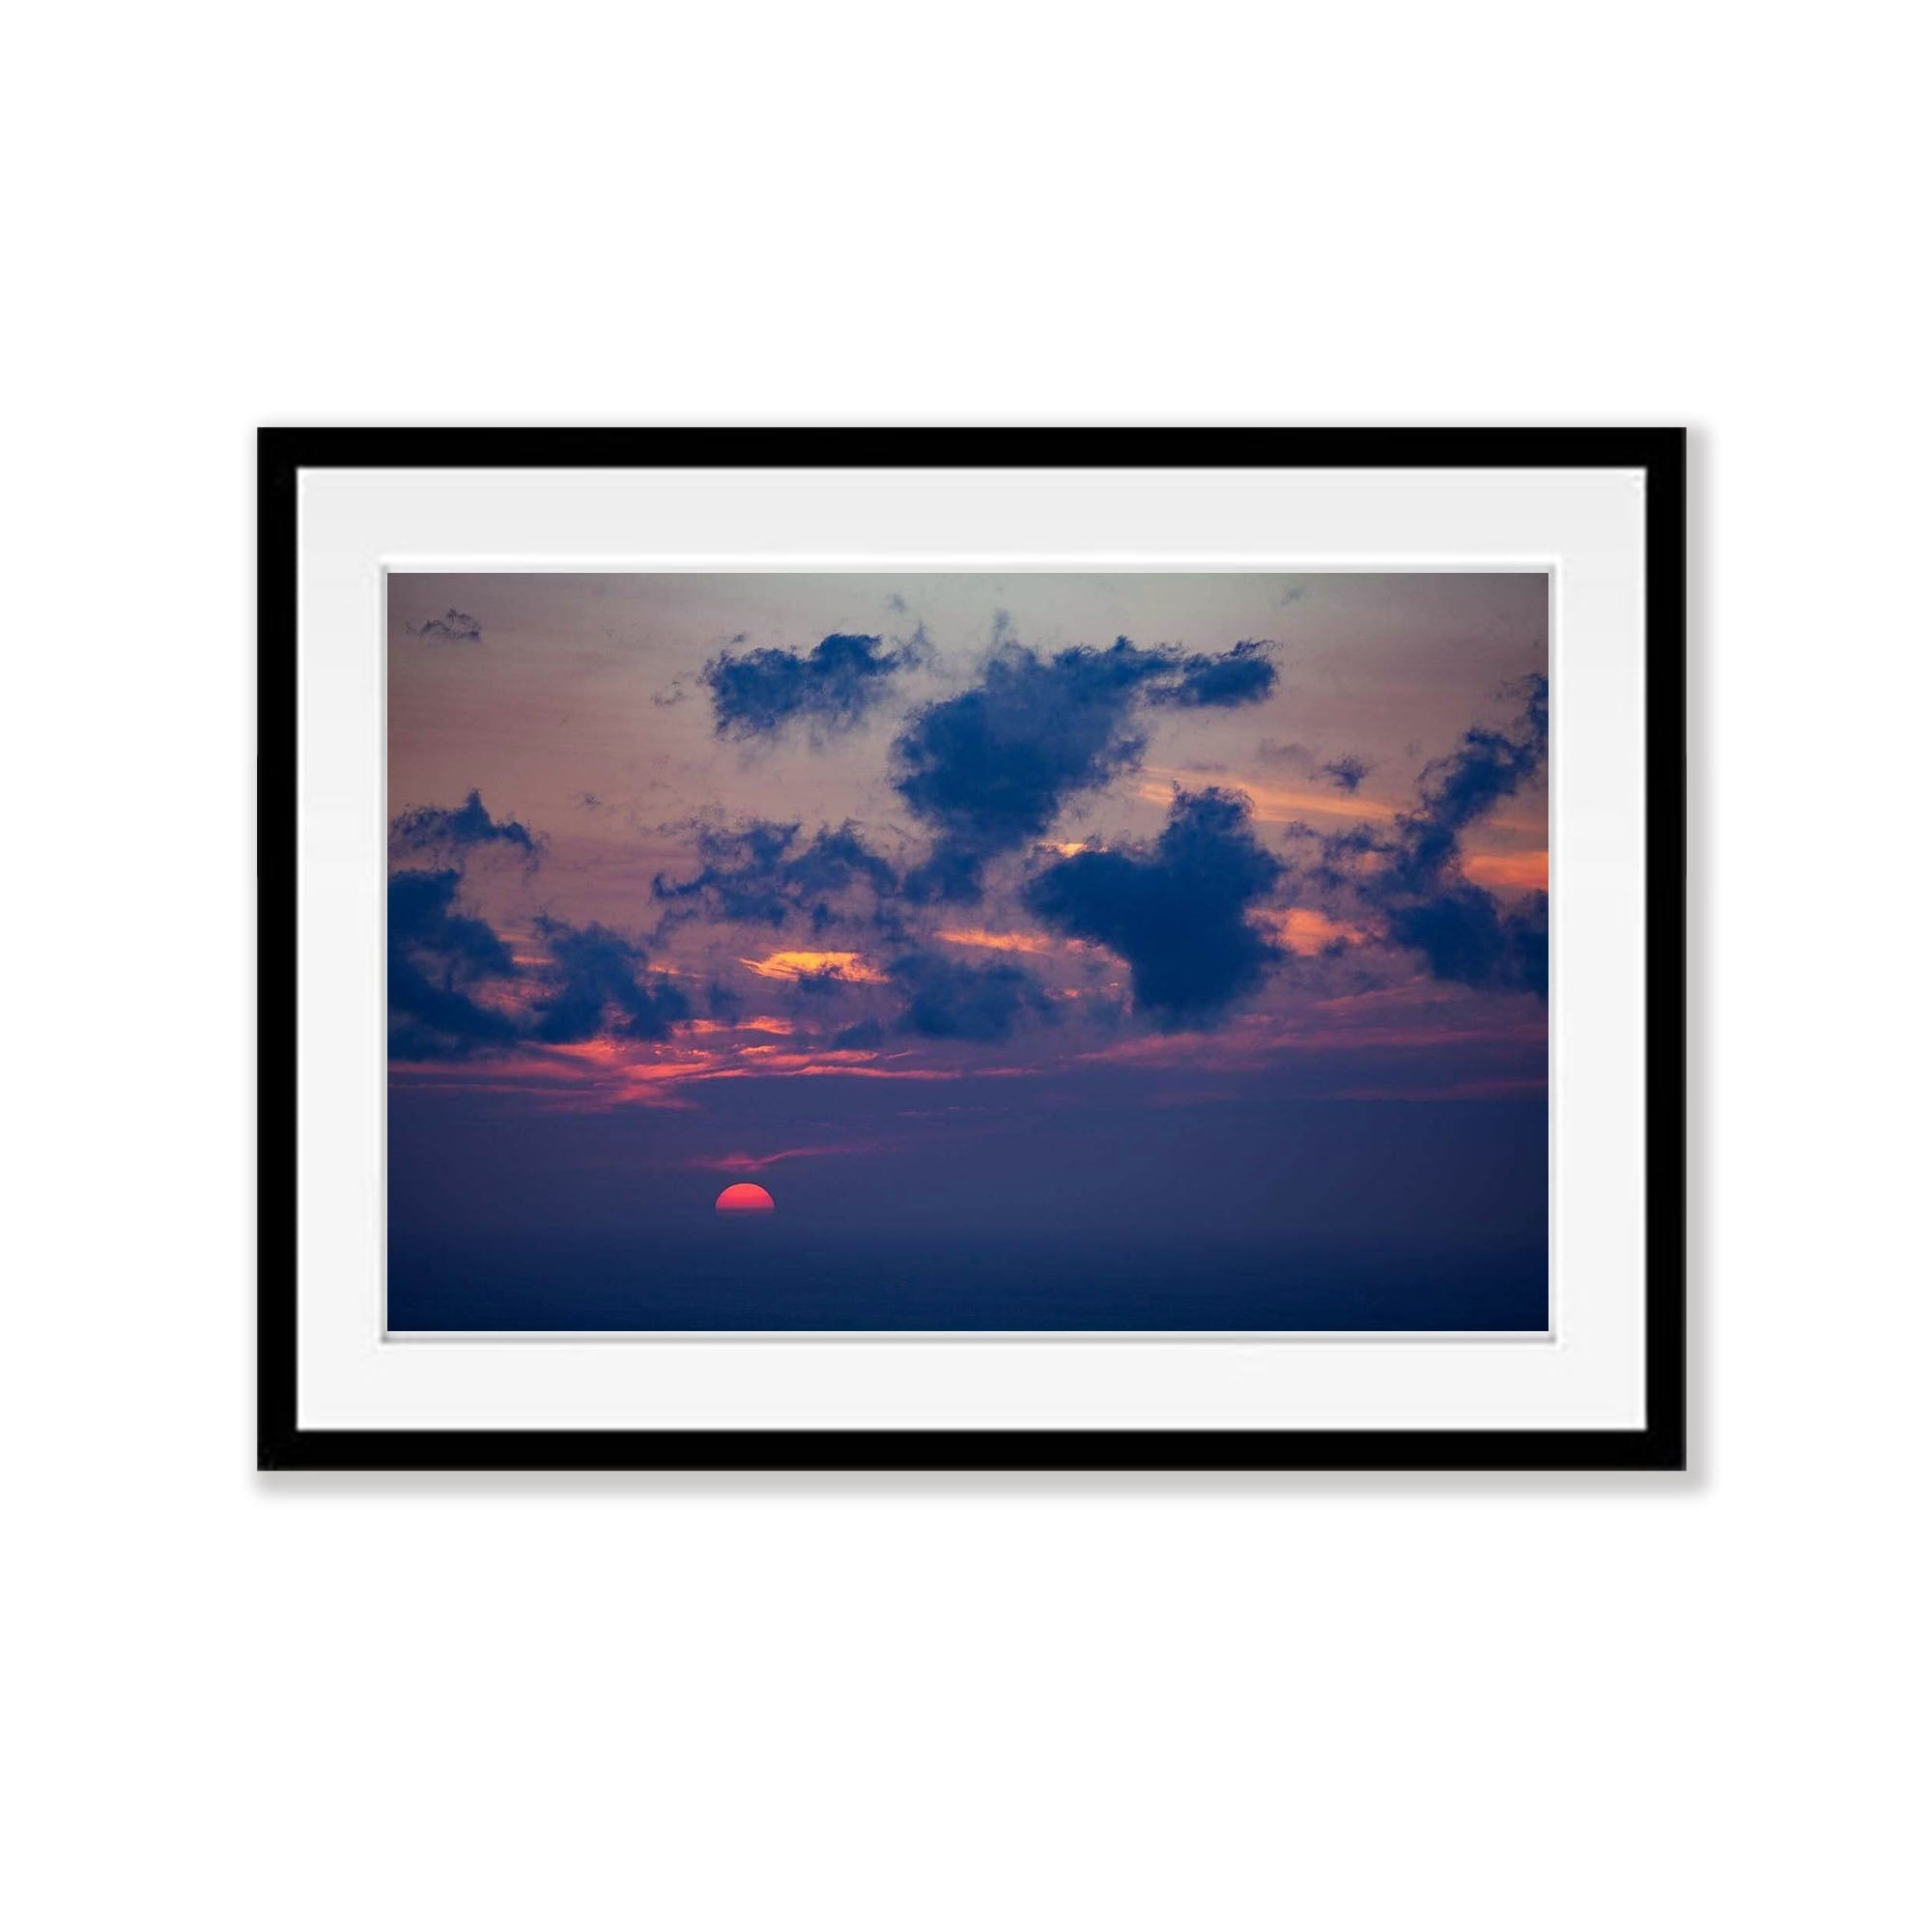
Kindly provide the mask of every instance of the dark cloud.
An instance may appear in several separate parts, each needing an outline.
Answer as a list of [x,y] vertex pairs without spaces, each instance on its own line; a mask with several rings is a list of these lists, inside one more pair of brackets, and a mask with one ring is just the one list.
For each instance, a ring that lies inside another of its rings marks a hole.
[[1393,907],[1389,914],[1389,935],[1399,945],[1421,952],[1435,979],[1472,986],[1531,990],[1548,998],[1548,899],[1539,892],[1525,904],[1505,912],[1494,895],[1463,880],[1430,897]]
[[1524,985],[1547,1002],[1548,994],[1548,898],[1546,893],[1539,891],[1516,908],[1506,922],[1506,931],[1515,952],[1515,964]]
[[548,1043],[571,1043],[609,1034],[652,1040],[666,1038],[675,1023],[690,1016],[690,1002],[676,983],[662,974],[643,978],[648,961],[644,950],[599,923],[578,928],[545,918],[536,926],[552,959],[547,990],[534,1009],[530,1024],[531,1037]]
[[390,844],[398,852],[465,851],[498,842],[512,848],[533,862],[539,856],[542,840],[525,825],[513,819],[493,820],[478,792],[473,788],[459,808],[415,807],[406,810],[390,822]]
[[923,650],[923,636],[892,649],[877,636],[833,634],[805,653],[766,647],[737,655],[725,650],[706,664],[702,676],[712,699],[718,735],[745,739],[777,733],[793,720],[803,720],[817,729],[836,730],[855,725],[879,702],[893,674],[916,662]]
[[[755,820],[737,829],[693,824],[701,868],[689,879],[673,880],[661,873],[652,880],[653,898],[668,906],[738,923],[781,926],[794,917],[803,917],[821,932],[846,917],[882,920],[886,903],[898,884],[893,865],[868,847],[852,822],[821,830],[802,844],[800,824]],[[870,894],[871,905],[860,914],[848,896],[857,889]]]
[[406,634],[429,643],[481,643],[482,633],[476,618],[452,607],[440,617],[432,617],[419,627],[406,625]]
[[899,1023],[904,1029],[929,1038],[988,1042],[1007,1039],[1025,1016],[1051,1017],[1050,1001],[1030,974],[1012,965],[971,966],[933,952],[916,952],[893,961],[890,975],[908,996]]
[[1027,908],[1059,933],[1107,947],[1130,967],[1136,1009],[1164,1030],[1210,1025],[1240,998],[1256,989],[1284,953],[1248,921],[1249,908],[1271,892],[1286,869],[1255,839],[1247,799],[1235,791],[1211,788],[1176,794],[1166,826],[1151,850],[1088,850],[1064,859],[1037,874],[1024,890]]
[[453,909],[462,875],[454,869],[400,871],[389,878],[387,893],[387,986],[391,1057],[407,1060],[454,1059],[515,1038],[516,1024],[507,1016],[476,1002],[471,993],[482,981],[513,976],[517,969],[507,947],[486,923]]
[[1530,781],[1542,766],[1548,750],[1548,683],[1540,674],[1523,680],[1513,690],[1523,705],[1520,715],[1510,728],[1471,726],[1453,753],[1427,765],[1420,778],[1420,809],[1398,816],[1395,838],[1385,846],[1393,888],[1421,895],[1460,870],[1462,833]]
[[714,980],[708,983],[706,990],[706,1006],[709,1016],[728,1024],[737,1021],[745,1011],[745,1003],[741,995],[725,982]]
[[520,970],[503,939],[484,921],[455,909],[463,875],[448,869],[398,871],[388,881],[387,987],[391,1058],[406,1061],[459,1059],[526,1039],[554,1044],[583,1040],[607,1032],[659,1040],[691,1010],[684,993],[665,976],[642,977],[648,959],[641,949],[601,925],[579,927],[541,918],[536,928],[549,955],[540,998],[526,1015],[498,1010],[474,996],[485,983],[520,977]]
[[1277,681],[1277,669],[1267,654],[1272,647],[1264,640],[1243,640],[1222,655],[1191,654],[1177,660],[1178,676],[1174,682],[1151,684],[1148,694],[1150,702],[1193,707],[1230,707],[1262,700],[1271,693]]
[[1256,755],[1264,763],[1282,767],[1325,780],[1338,789],[1350,793],[1355,792],[1373,768],[1367,761],[1351,753],[1323,760],[1320,753],[1304,744],[1264,739],[1258,747]]
[[1511,907],[1466,878],[1463,866],[1462,834],[1534,778],[1548,756],[1548,681],[1539,674],[1513,688],[1522,709],[1509,727],[1471,726],[1452,753],[1429,764],[1420,776],[1418,808],[1400,814],[1387,836],[1362,825],[1325,838],[1297,823],[1284,835],[1299,851],[1296,870],[1304,887],[1338,909],[1380,919],[1392,944],[1420,953],[1434,978],[1455,983],[1504,990],[1531,990],[1548,997],[1548,900],[1542,893]]
[[1271,687],[1275,673],[1262,643],[1241,643],[1221,657],[1140,648],[1122,637],[1109,648],[1074,647],[1044,658],[1023,646],[1006,642],[990,661],[980,685],[917,713],[895,744],[895,787],[911,810],[938,834],[930,860],[906,880],[913,897],[969,902],[980,895],[981,869],[988,860],[1045,837],[1067,798],[1101,786],[1138,760],[1146,741],[1129,728],[1139,703],[1230,706],[1254,701]]
[[1514,687],[1524,707],[1513,729],[1500,730],[1478,726],[1469,728],[1454,753],[1426,766],[1421,781],[1422,811],[1417,818],[1456,833],[1489,812],[1502,799],[1518,792],[1540,769],[1547,755],[1548,722],[1547,678],[1534,674]]

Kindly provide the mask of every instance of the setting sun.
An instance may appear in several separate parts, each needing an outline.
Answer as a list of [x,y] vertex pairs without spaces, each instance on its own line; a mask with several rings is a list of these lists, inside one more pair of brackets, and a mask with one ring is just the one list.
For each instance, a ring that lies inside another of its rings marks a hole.
[[768,1214],[774,1211],[775,1204],[772,1195],[762,1186],[748,1182],[738,1182],[728,1186],[718,1196],[715,1210],[721,1214]]

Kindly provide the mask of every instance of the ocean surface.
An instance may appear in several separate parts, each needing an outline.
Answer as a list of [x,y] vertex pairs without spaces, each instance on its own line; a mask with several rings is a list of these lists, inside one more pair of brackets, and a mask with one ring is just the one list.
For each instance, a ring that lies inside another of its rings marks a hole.
[[1547,1256],[1542,1248],[1455,1255],[1327,1253],[1238,1245],[1168,1250],[1032,1238],[974,1238],[944,1244],[877,1243],[789,1230],[777,1217],[725,1222],[698,1236],[623,1239],[609,1234],[497,1238],[394,1238],[389,1249],[388,1323],[391,1332],[467,1330],[741,1331],[746,1330],[1544,1330],[1548,1321]]

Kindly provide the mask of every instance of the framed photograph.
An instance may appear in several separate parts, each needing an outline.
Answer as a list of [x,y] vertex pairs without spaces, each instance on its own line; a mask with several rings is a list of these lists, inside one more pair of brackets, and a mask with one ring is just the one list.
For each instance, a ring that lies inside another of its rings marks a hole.
[[1686,1462],[1684,1152],[1685,441],[1680,430],[283,431],[260,436],[260,1465],[265,1468],[1678,1468]]

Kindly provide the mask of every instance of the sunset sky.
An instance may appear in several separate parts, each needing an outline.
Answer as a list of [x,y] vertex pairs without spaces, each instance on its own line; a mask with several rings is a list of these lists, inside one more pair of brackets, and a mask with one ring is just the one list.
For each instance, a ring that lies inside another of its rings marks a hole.
[[[1547,579],[1510,575],[391,575],[388,620],[391,1328],[1542,1328],[1547,1321]],[[774,1212],[721,1216],[713,1204],[733,1181],[767,1189]]]

